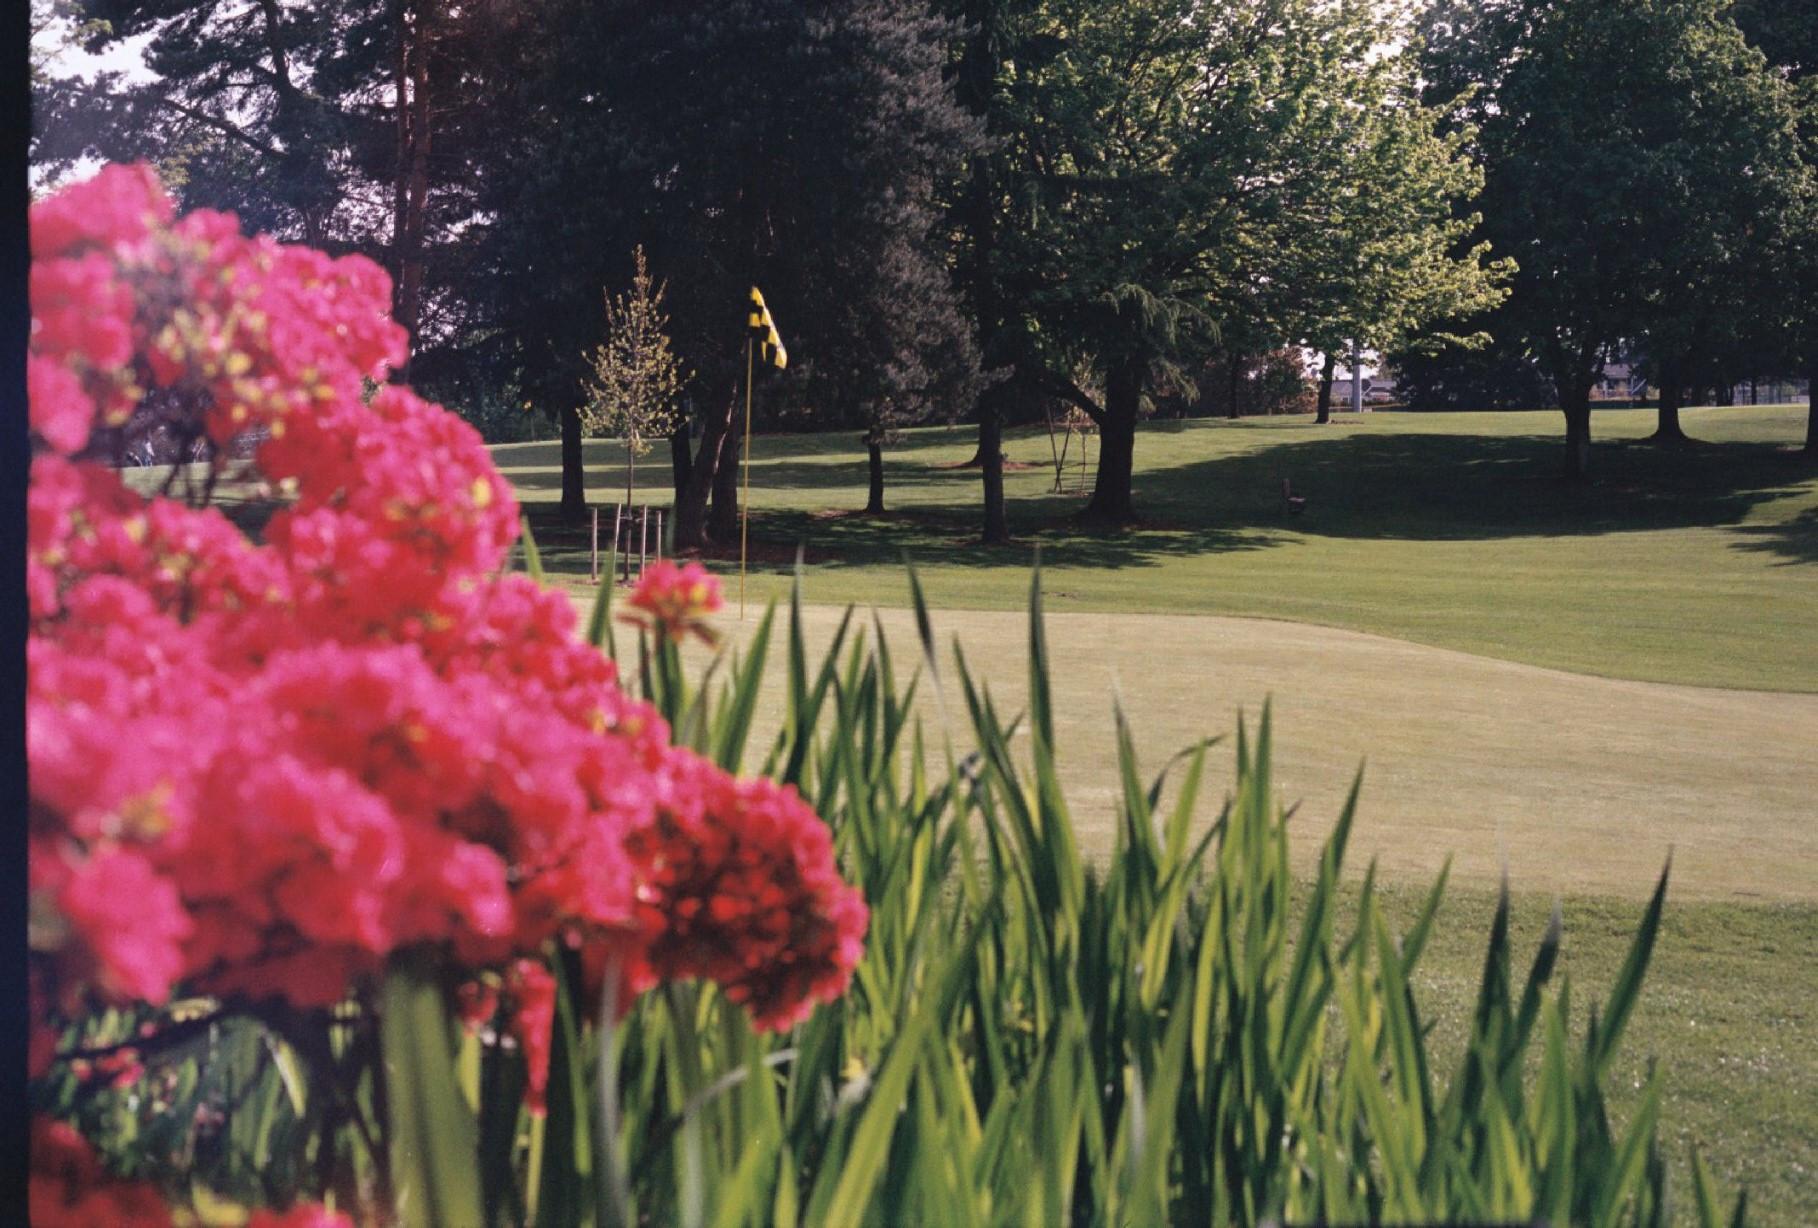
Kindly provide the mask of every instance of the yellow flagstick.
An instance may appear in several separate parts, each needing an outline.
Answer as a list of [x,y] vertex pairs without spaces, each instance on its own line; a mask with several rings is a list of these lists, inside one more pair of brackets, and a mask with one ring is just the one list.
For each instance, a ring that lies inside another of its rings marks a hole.
[[747,342],[747,376],[745,418],[745,432],[743,458],[743,497],[741,503],[741,539],[739,599],[741,622],[745,616],[745,587],[750,489],[749,485],[752,413],[753,356],[754,339],[748,333]]

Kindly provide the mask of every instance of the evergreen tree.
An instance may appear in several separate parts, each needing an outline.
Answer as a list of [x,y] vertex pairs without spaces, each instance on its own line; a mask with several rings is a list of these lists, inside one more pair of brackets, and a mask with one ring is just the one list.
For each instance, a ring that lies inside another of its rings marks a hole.
[[493,52],[526,38],[527,7],[451,4],[441,0],[341,0],[303,6],[268,0],[228,7],[211,0],[69,0],[75,16],[87,22],[87,46],[98,50],[144,36],[147,78],[46,76],[35,81],[34,160],[52,168],[85,157],[153,162],[183,208],[210,207],[236,212],[246,227],[337,252],[358,251],[387,266],[394,280],[394,313],[412,337],[410,379],[433,393],[445,393],[471,382],[469,342],[473,302],[487,293],[471,266],[476,202],[501,138],[492,101],[508,88],[517,67]]
[[[938,188],[975,140],[975,125],[956,107],[942,72],[949,30],[943,21],[882,2],[801,4],[788,0],[738,0],[653,6],[550,1],[543,20],[564,31],[513,103],[523,125],[488,230],[496,251],[498,326],[515,343],[527,373],[572,355],[575,308],[600,280],[597,253],[643,244],[667,273],[676,348],[696,374],[691,390],[702,433],[675,516],[678,547],[735,531],[739,431],[732,429],[742,394],[745,301],[750,285],[760,285],[791,350],[790,370],[760,387],[760,411],[774,420],[810,412],[822,423],[870,422],[882,411],[944,414],[964,405],[976,359],[937,237]],[[541,395],[567,398],[573,379],[546,379]],[[578,473],[578,418],[564,468]]]

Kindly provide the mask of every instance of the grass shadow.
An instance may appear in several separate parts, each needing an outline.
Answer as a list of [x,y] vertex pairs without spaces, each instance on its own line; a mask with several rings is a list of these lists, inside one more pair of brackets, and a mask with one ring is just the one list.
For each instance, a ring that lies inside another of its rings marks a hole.
[[[1139,436],[1135,493],[1140,521],[1111,529],[1078,521],[1083,495],[1051,493],[1052,469],[1011,474],[1009,513],[1014,542],[996,547],[980,543],[979,471],[953,466],[971,437],[967,427],[922,432],[886,454],[886,514],[863,514],[864,457],[850,433],[763,438],[751,469],[754,487],[805,494],[792,508],[759,507],[750,518],[754,558],[776,560],[759,568],[787,571],[801,542],[811,563],[838,569],[893,565],[906,556],[983,569],[1029,565],[1038,546],[1046,563],[1057,568],[1144,568],[1177,557],[1282,548],[1310,539],[1468,541],[1583,536],[1703,527],[1732,529],[1753,539],[1741,547],[1777,553],[1793,564],[1818,558],[1818,515],[1807,512],[1776,526],[1743,526],[1753,508],[1811,491],[1811,467],[1779,443],[1762,441],[1700,442],[1667,449],[1631,439],[1595,444],[1592,480],[1578,483],[1563,477],[1561,438],[1548,427],[1509,436],[1467,432],[1379,432],[1365,427],[1310,431],[1258,424],[1256,442],[1207,456],[1207,424],[1191,420],[1148,423]],[[507,477],[530,493],[560,488],[558,444],[501,447],[497,457]],[[587,540],[553,524],[546,562],[560,571],[586,567]],[[623,469],[623,452],[610,441],[590,441],[585,452],[592,479]],[[667,502],[667,457],[653,458],[648,487],[653,502]],[[1024,453],[1040,447],[1040,427],[1011,433]],[[1291,517],[1281,495],[1284,479],[1307,503]]]
[[1789,520],[1778,524],[1736,526],[1734,532],[1748,540],[1736,543],[1736,548],[1747,551],[1772,554],[1778,557],[1777,567],[1801,564],[1818,564],[1818,507],[1804,510]]

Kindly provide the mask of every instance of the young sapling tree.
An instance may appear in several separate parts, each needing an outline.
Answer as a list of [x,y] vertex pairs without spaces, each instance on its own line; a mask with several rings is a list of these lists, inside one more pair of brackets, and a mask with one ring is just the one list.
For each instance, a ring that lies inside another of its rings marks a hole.
[[664,303],[665,285],[653,281],[642,246],[634,250],[634,277],[629,293],[604,294],[606,337],[588,356],[581,420],[590,433],[623,439],[626,449],[626,504],[634,499],[636,457],[650,449],[652,438],[667,436],[675,429],[681,389],[689,378],[672,346]]

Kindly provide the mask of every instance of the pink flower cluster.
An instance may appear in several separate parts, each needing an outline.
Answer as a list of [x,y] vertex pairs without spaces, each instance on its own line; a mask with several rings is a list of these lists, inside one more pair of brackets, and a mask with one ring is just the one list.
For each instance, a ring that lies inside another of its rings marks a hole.
[[628,601],[629,611],[621,616],[621,620],[678,642],[692,634],[710,646],[717,641],[717,635],[708,619],[722,607],[721,584],[697,561],[679,567],[671,560],[660,560],[645,569]]
[[[197,211],[179,219],[147,169],[117,166],[34,207],[30,413],[37,446],[29,503],[29,753],[34,1015],[42,1022],[101,1000],[162,1003],[179,982],[191,991],[324,1007],[372,980],[395,950],[431,945],[461,969],[502,974],[538,1090],[547,1053],[546,952],[552,939],[614,953],[636,987],[664,977],[713,977],[765,1027],[782,1027],[842,990],[859,955],[867,911],[839,874],[824,824],[790,789],[736,779],[670,742],[660,717],[619,690],[611,662],[577,640],[568,600],[502,569],[518,523],[513,498],[472,428],[396,384],[363,395],[403,355],[384,273],[371,263],[241,235],[232,216]],[[159,397],[221,449],[258,427],[257,475],[291,498],[254,543],[216,509],[135,494],[92,456],[144,398]],[[719,598],[705,574],[683,571],[653,616],[697,627]],[[33,1043],[36,1069],[51,1056],[42,1036]]]

